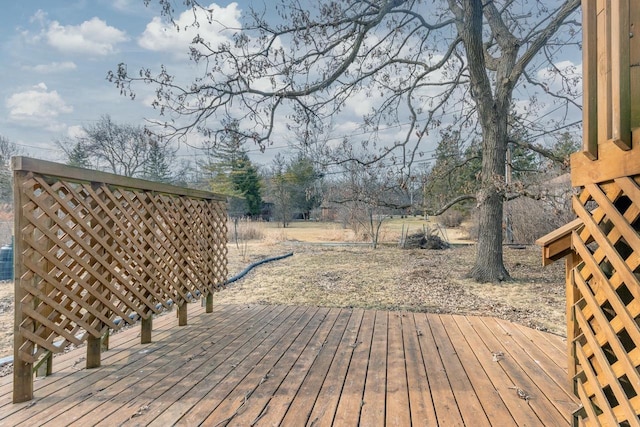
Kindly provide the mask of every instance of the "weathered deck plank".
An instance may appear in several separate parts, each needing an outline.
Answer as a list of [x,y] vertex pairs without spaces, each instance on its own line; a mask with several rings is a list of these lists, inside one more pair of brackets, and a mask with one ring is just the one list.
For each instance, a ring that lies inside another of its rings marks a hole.
[[[111,350],[104,353],[102,368],[87,370],[76,363],[85,353],[82,348],[56,358],[54,375],[35,382],[35,401],[12,405],[7,378],[0,379],[0,425],[199,425],[371,425],[390,426],[419,425],[568,425],[571,412],[578,406],[568,392],[562,339],[500,320],[459,316],[352,309],[269,306],[216,306],[212,315],[192,304],[188,327],[177,327],[175,316],[164,316],[156,320],[153,343],[139,344],[139,330],[132,328],[111,338]],[[532,399],[519,399],[515,387],[525,389]],[[501,353],[497,361],[491,356]]]
[[543,375],[537,377],[528,375],[532,372],[527,371],[521,364],[529,365],[529,360],[519,361],[519,357],[529,358],[515,347],[513,340],[500,329],[496,332],[489,328],[499,326],[494,322],[485,323],[483,318],[468,317],[468,320],[492,352],[501,355],[500,365],[508,375],[510,384],[503,384],[503,393],[511,393],[517,396],[518,389],[523,391],[528,398],[522,399],[522,405],[528,405],[533,411],[542,425],[556,425],[567,417],[568,411],[563,414],[549,400],[543,390],[547,388],[547,383],[550,382],[552,392],[557,385],[540,369],[535,373]]
[[[352,343],[355,337],[348,332],[356,330],[353,322],[360,322],[362,316],[343,309],[325,343],[321,345],[315,361],[305,373],[305,377],[288,410],[282,421],[284,425],[305,425],[309,422],[314,422],[310,417],[314,406],[320,406],[326,409],[327,403],[318,402],[318,397],[322,392],[322,388],[325,381],[329,386],[332,380],[328,378],[328,373],[331,368],[336,357],[346,359],[340,349],[341,342],[347,337],[347,344]],[[233,421],[233,425],[241,426],[246,419],[239,418]],[[339,393],[338,388],[334,393]],[[343,373],[343,369],[338,369]],[[344,372],[341,377],[344,378]]]
[[[318,427],[324,427],[332,425],[338,406],[349,367],[353,360],[354,351],[357,346],[359,333],[363,320],[364,310],[356,309],[351,314],[350,323],[341,340],[334,355],[332,363],[320,389],[308,421],[312,425]],[[326,351],[330,351],[327,346]]]
[[360,418],[360,425],[374,426],[385,426],[386,392],[387,366],[387,336],[388,330],[387,325],[388,317],[388,313],[380,311],[376,313],[373,337],[366,378]]
[[507,407],[500,397],[490,378],[477,358],[485,358],[493,360],[491,353],[487,351],[483,352],[479,351],[469,344],[458,327],[455,320],[452,316],[444,316],[439,319],[451,342],[456,344],[451,349],[455,354],[455,360],[460,363],[460,367],[468,378],[473,391],[477,397],[483,412],[479,417],[477,425],[481,425],[481,422],[487,422],[497,419],[503,420],[502,426],[513,425],[513,419]]
[[464,424],[459,406],[456,402],[453,387],[456,383],[451,383],[447,375],[437,343],[433,334],[429,320],[429,316],[421,313],[416,313],[415,316],[419,339],[423,356],[424,364],[435,409],[437,420],[441,425],[459,426]]

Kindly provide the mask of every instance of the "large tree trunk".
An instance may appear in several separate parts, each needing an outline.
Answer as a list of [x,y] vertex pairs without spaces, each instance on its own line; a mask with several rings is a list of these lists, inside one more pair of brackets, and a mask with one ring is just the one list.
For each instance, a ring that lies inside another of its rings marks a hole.
[[497,19],[491,5],[487,5],[492,34],[501,49],[494,77],[495,86],[492,90],[485,60],[483,44],[483,4],[481,0],[465,0],[461,10],[454,1],[450,0],[449,3],[460,19],[457,23],[466,50],[471,81],[472,95],[476,104],[483,138],[481,188],[477,195],[479,210],[479,232],[475,265],[470,272],[470,276],[478,282],[499,282],[510,278],[503,261],[502,240],[503,201],[507,136],[507,123],[513,82],[510,78],[517,57],[518,43],[501,21]]
[[481,185],[477,198],[479,209],[478,225],[479,231],[475,264],[469,274],[473,279],[480,283],[505,281],[511,278],[504,265],[503,259],[502,242],[503,200],[507,136],[507,123],[506,116],[500,114],[495,105],[488,117],[480,117],[483,134],[483,147]]

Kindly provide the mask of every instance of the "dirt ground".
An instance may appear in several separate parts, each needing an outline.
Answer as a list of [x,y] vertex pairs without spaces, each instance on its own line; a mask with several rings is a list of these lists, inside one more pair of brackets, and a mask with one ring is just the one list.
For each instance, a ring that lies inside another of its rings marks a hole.
[[[397,240],[403,227],[420,228],[425,225],[423,221],[414,218],[390,221],[383,227],[383,247],[373,250],[362,242],[345,243],[354,239],[353,233],[335,224],[294,223],[285,230],[274,224],[264,224],[261,230],[253,230],[258,238],[251,240],[239,239],[238,244],[232,239],[229,244],[229,276],[235,275],[251,262],[273,256],[293,252],[292,257],[259,266],[242,279],[216,294],[214,301],[221,304],[241,303],[288,304],[369,308],[494,316],[565,336],[564,263],[542,268],[539,247],[519,249],[505,248],[505,261],[514,281],[500,284],[477,284],[464,277],[474,259],[475,247],[471,245],[458,245],[446,250],[405,250],[397,248]],[[0,282],[0,358],[11,355],[13,343],[13,282]],[[450,241],[463,242],[464,234],[458,230],[440,230]]]
[[[476,253],[474,246],[459,246],[445,250],[403,250],[393,247],[383,247],[374,251],[365,247],[344,247],[301,244],[281,244],[250,248],[253,252],[248,258],[252,261],[293,251],[292,257],[259,266],[242,279],[215,295],[218,303],[251,303],[308,305],[369,308],[494,316],[565,336],[565,302],[563,263],[542,268],[539,249],[535,246],[518,249],[505,248],[506,265],[514,281],[497,284],[478,284],[465,277]],[[241,270],[238,266],[230,265],[231,276]],[[230,247],[230,258],[234,258],[235,248]]]

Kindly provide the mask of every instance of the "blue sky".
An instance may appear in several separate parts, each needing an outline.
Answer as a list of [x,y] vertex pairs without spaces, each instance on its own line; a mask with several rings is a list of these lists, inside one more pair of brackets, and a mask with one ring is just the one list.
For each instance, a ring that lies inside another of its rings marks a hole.
[[[120,95],[117,89],[105,79],[108,72],[124,61],[135,71],[144,65],[158,70],[160,64],[165,64],[173,70],[188,77],[192,66],[188,60],[188,42],[194,35],[174,32],[172,27],[160,19],[158,6],[153,2],[145,8],[143,0],[67,0],[61,1],[26,0],[5,2],[0,19],[0,73],[3,77],[0,83],[0,134],[18,145],[27,155],[54,161],[61,160],[63,152],[52,142],[68,136],[78,135],[81,126],[98,120],[102,115],[109,114],[116,122],[144,124],[144,118],[156,118],[158,113],[149,106],[150,90],[141,86],[136,101]],[[219,2],[218,20],[229,25],[237,24],[242,10],[248,2]],[[195,151],[183,145],[180,150],[181,156],[196,155]],[[218,26],[210,30],[210,37],[224,37]]]
[[[5,2],[0,17],[0,104],[0,134],[18,145],[26,155],[56,161],[63,160],[63,154],[53,141],[78,135],[83,125],[91,124],[107,113],[118,123],[144,124],[144,118],[158,118],[158,113],[150,107],[153,89],[142,85],[136,85],[137,96],[134,101],[120,95],[118,90],[106,80],[107,71],[116,69],[118,63],[126,63],[133,72],[145,66],[157,71],[163,63],[184,82],[189,82],[197,71],[188,58],[188,45],[195,34],[188,31],[176,32],[172,25],[161,20],[157,0],[152,0],[148,8],[142,0],[23,0]],[[242,12],[251,4],[270,13],[269,0],[241,0],[233,3],[218,0],[216,4],[218,24],[197,31],[209,41],[222,40],[227,36],[222,26],[239,28]],[[359,128],[362,118],[371,106],[371,100],[361,93],[354,94],[333,124],[336,141],[343,135],[361,135]],[[266,166],[278,150],[290,155],[286,139],[281,139],[264,155],[256,147],[250,147],[253,161]],[[580,53],[575,51],[571,58],[558,58],[560,67],[575,65],[580,73]],[[193,159],[201,153],[182,143],[178,150],[181,158]],[[193,22],[193,16],[177,10],[175,17],[184,25]],[[391,141],[404,137],[402,129],[391,129],[386,140]],[[527,93],[514,103],[518,109],[526,109],[529,104]],[[433,152],[436,142],[432,139],[424,149]],[[544,67],[536,70],[540,79],[545,80]],[[194,135],[189,142],[199,146],[200,137]],[[556,112],[549,103],[547,115]],[[182,0],[174,0],[176,7],[182,6]]]

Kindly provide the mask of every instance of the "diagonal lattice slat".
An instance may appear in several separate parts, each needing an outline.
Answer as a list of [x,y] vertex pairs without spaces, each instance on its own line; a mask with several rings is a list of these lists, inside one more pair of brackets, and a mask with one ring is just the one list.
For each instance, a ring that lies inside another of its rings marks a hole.
[[[170,300],[177,304],[190,301],[199,295],[206,295],[219,289],[226,279],[226,205],[219,197],[206,198],[104,183],[70,179],[32,172],[15,174],[15,187],[20,193],[21,204],[15,208],[22,221],[15,237],[21,239],[21,274],[17,281],[22,293],[20,303],[22,318],[18,327],[23,340],[19,350],[20,359],[28,363],[35,363],[45,351],[62,352],[66,344],[80,344],[89,337],[101,337],[108,328],[117,329],[133,319],[146,318],[170,306]],[[125,322],[115,323],[119,317]]]
[[633,178],[625,177],[603,183],[585,185],[580,194],[573,199],[573,207],[583,225],[572,234],[572,245],[581,262],[573,269],[572,281],[579,293],[572,311],[577,327],[572,344],[576,362],[577,372],[574,382],[576,393],[581,399],[587,419],[605,425],[638,425],[637,408],[640,408],[640,305],[640,214],[640,188]]

